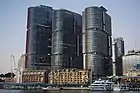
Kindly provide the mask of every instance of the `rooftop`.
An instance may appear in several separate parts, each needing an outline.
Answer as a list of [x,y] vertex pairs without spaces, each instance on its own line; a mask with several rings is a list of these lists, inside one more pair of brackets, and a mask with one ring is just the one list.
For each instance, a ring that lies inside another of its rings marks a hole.
[[140,55],[140,50],[129,50],[127,54],[124,56],[136,55]]

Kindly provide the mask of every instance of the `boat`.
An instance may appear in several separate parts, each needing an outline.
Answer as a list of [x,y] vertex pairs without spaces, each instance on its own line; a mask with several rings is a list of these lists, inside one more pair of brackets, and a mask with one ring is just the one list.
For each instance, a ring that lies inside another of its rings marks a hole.
[[100,79],[95,81],[89,86],[91,91],[113,91],[113,86],[114,82],[111,82],[107,80],[102,80]]
[[116,91],[129,91],[129,87],[128,84],[116,84],[118,85],[114,85],[113,90]]
[[57,91],[61,90],[61,88],[55,87],[45,87],[47,88],[42,88],[43,91]]

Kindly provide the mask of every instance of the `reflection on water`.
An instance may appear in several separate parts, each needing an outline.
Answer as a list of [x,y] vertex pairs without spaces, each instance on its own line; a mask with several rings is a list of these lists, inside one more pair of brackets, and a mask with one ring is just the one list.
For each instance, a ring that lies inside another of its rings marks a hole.
[[87,90],[69,90],[55,91],[49,91],[35,90],[0,90],[0,93],[140,93],[139,91],[136,92],[132,91],[134,92],[129,91],[131,92],[126,91],[128,92],[121,92],[123,91],[117,92],[118,91],[115,92],[111,91],[113,92],[107,91],[96,91],[92,92]]
[[92,93],[90,91],[82,90],[65,90],[61,91],[61,93]]

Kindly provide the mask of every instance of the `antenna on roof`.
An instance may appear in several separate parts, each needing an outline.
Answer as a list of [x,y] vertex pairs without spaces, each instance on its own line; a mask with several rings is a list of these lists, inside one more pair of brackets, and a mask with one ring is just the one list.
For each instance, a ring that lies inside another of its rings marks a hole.
[[135,45],[134,43],[135,47],[134,45],[134,50],[137,50],[136,44],[136,40],[135,41]]

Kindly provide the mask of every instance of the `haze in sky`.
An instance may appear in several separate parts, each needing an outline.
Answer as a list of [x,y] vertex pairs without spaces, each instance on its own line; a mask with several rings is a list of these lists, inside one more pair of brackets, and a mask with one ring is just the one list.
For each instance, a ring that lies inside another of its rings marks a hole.
[[11,71],[11,66],[10,55],[13,54],[16,58],[16,63],[17,61],[17,60],[21,55],[25,53],[25,39],[27,15],[27,8],[31,6],[45,5],[50,6],[56,9],[61,8],[67,9],[81,14],[85,7],[92,6],[104,6],[108,11],[112,18],[112,27],[113,37],[123,37],[125,42],[125,51],[132,49],[140,49],[140,4],[140,0],[0,0],[0,73],[5,73],[9,71]]

